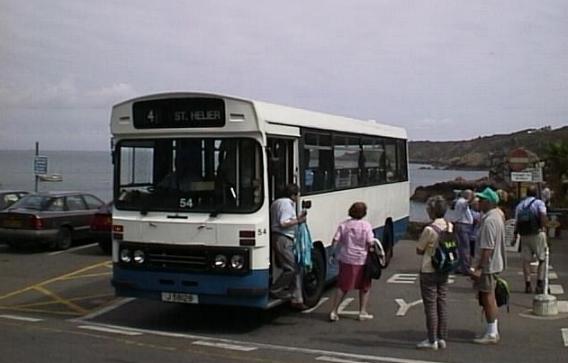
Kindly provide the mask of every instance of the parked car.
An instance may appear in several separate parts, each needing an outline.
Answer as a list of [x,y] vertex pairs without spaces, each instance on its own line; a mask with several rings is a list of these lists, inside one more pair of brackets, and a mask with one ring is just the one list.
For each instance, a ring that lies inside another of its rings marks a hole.
[[109,202],[98,209],[93,218],[91,222],[90,229],[91,235],[94,240],[97,241],[100,247],[104,253],[109,254],[112,252],[112,207],[113,203]]
[[98,198],[90,194],[78,192],[45,192],[34,194],[30,194],[24,197],[4,211],[0,211],[0,240],[12,247],[16,247],[33,244],[47,245],[50,249],[68,249],[76,239],[90,238],[90,224],[95,212],[105,203]]
[[6,209],[23,197],[29,193],[25,191],[19,190],[0,190],[0,210]]

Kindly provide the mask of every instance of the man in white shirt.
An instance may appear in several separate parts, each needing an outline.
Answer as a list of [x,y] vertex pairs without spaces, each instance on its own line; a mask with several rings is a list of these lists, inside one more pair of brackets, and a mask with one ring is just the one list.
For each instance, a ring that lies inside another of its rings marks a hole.
[[469,189],[465,189],[461,194],[455,205],[455,211],[454,230],[458,244],[459,264],[457,272],[465,275],[469,274],[471,259],[470,237],[473,230],[473,216],[470,209],[470,203],[473,198],[473,192]]
[[[547,214],[547,210],[544,202],[537,198],[537,190],[536,186],[531,186],[527,189],[526,196],[517,206],[515,212],[516,225],[515,230],[520,236],[521,250],[523,258],[523,270],[525,281],[525,293],[532,293],[532,289],[530,269],[530,263],[536,258],[539,262],[537,279],[536,294],[544,293],[544,266],[547,243],[545,228],[548,222]],[[525,217],[520,217],[523,213]]]
[[306,212],[296,215],[296,203],[298,199],[299,189],[297,185],[293,184],[288,184],[285,189],[284,193],[284,197],[278,199],[273,202],[270,209],[271,225],[271,244],[276,264],[282,271],[276,280],[272,285],[271,292],[272,297],[280,299],[292,299],[292,303],[301,309],[303,304],[303,300],[299,275],[300,271],[296,261],[293,249],[298,224],[305,222],[306,218]]
[[474,342],[480,344],[494,344],[498,343],[500,339],[497,322],[498,308],[495,295],[496,280],[496,276],[506,268],[505,233],[504,220],[497,207],[499,200],[497,193],[487,187],[483,192],[476,194],[480,201],[480,209],[484,213],[480,225],[477,245],[474,260],[471,269],[471,276],[475,283],[475,287],[480,296],[480,301],[483,307],[487,324],[486,331],[481,337],[475,339]]

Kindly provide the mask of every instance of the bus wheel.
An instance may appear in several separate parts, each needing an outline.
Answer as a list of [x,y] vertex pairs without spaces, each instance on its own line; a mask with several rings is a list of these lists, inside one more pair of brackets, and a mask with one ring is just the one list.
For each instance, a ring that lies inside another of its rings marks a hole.
[[394,238],[393,225],[391,221],[387,220],[384,227],[383,236],[381,242],[385,252],[385,260],[386,268],[389,264],[394,254]]
[[320,249],[315,247],[312,251],[312,268],[308,271],[304,271],[303,280],[303,287],[302,285],[304,304],[308,307],[313,307],[318,303],[323,293],[325,282],[325,260]]

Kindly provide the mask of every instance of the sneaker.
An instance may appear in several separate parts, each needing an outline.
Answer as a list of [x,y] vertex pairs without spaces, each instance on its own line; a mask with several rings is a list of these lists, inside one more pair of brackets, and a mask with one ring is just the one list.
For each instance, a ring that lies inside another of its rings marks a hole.
[[447,345],[446,341],[444,339],[440,339],[436,342],[438,343],[438,347],[441,349],[446,349]]
[[337,313],[335,312],[331,312],[329,315],[329,320],[332,322],[338,321],[339,319],[339,317]]
[[438,341],[433,342],[433,343],[427,339],[417,344],[416,347],[418,349],[425,349],[438,350]]
[[473,342],[477,344],[496,344],[499,342],[500,338],[500,336],[498,335],[494,335],[486,334],[482,336],[482,337],[474,339],[474,341]]
[[373,315],[366,312],[360,312],[358,316],[358,320],[362,321],[367,320],[371,320],[375,317]]

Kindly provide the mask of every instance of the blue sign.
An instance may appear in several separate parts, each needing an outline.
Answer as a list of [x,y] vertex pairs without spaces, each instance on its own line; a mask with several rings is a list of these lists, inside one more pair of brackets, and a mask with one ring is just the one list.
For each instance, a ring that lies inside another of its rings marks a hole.
[[37,175],[43,175],[47,174],[48,166],[48,157],[46,156],[35,156],[34,161],[34,173]]

